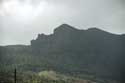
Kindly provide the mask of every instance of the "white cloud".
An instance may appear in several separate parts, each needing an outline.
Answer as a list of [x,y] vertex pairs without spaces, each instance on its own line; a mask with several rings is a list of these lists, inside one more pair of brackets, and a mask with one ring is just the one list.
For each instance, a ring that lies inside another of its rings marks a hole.
[[20,20],[24,19],[23,20],[23,21],[28,19],[32,20],[30,19],[35,17],[36,16],[38,16],[42,11],[43,13],[43,9],[44,11],[48,5],[49,4],[45,1],[43,1],[43,0],[38,3],[36,4],[38,5],[33,5],[31,1],[32,0],[25,0],[21,2],[20,1],[22,0],[6,0],[2,2],[0,6],[0,16],[11,16]]

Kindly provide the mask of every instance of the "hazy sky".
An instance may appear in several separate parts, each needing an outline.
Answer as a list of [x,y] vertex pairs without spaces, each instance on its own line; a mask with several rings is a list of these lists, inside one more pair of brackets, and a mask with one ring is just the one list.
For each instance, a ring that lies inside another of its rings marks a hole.
[[0,45],[22,44],[30,44],[30,40],[35,39],[38,33],[42,33],[49,34],[53,32],[53,29],[62,24],[65,23],[69,24],[76,27],[76,28],[85,29],[92,27],[97,27],[106,31],[118,34],[125,33],[125,23],[122,22],[125,22],[125,0],[0,0]]

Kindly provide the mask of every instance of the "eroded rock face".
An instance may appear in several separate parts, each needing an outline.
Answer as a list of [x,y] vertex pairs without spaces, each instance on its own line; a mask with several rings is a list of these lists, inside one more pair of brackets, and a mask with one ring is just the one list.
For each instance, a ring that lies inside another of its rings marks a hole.
[[[120,77],[121,73],[121,67],[122,67],[124,62],[121,62],[121,58],[123,57],[125,53],[123,51],[124,46],[124,42],[125,36],[123,35],[118,35],[112,34],[108,32],[101,30],[97,28],[93,28],[86,30],[79,30],[69,25],[65,24],[63,24],[55,29],[53,34],[49,35],[39,34],[37,39],[31,41],[31,46],[34,52],[35,50],[36,54],[37,55],[41,55],[41,56],[45,55],[48,57],[50,56],[55,57],[58,59],[60,57],[62,57],[60,62],[60,59],[58,60],[53,59],[53,62],[59,63],[61,68],[67,71],[74,72],[80,71],[83,72],[85,68],[86,69],[95,73],[100,76],[119,77]],[[71,67],[70,66],[66,66],[67,64],[71,64],[75,65],[75,67],[71,69],[70,69]],[[66,64],[66,65],[62,65],[65,64]]]
[[[53,34],[49,35],[39,34],[36,40],[32,40],[31,43],[32,48],[38,49],[38,48],[42,50],[45,49],[48,51],[54,49],[59,49],[59,48],[74,50],[78,50],[79,48],[79,50],[87,52],[87,53],[91,51],[100,53],[108,55],[106,54],[116,54],[121,53],[120,51],[122,50],[117,50],[117,48],[121,49],[122,43],[121,36],[119,35],[115,35],[101,30],[96,28],[92,28],[87,30],[80,30],[76,29],[73,27],[69,25],[65,24],[64,24],[60,26],[55,29]],[[108,49],[109,48],[111,49]]]
[[40,51],[44,50],[44,52],[49,49],[53,50],[53,49],[62,47],[63,44],[67,44],[67,45],[72,42],[71,39],[74,35],[74,33],[78,31],[78,30],[69,25],[65,24],[64,24],[60,26],[55,29],[53,34],[49,35],[39,34],[36,40],[32,40],[31,42],[31,46],[36,49],[38,50],[38,48],[42,50]]

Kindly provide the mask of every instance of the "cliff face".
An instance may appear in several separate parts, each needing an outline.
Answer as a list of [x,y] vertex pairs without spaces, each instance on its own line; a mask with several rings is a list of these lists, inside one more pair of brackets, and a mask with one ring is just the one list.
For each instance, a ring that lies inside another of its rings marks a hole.
[[35,46],[35,49],[42,51],[44,50],[44,52],[46,51],[50,51],[48,49],[54,50],[55,48],[55,50],[60,48],[65,44],[66,45],[70,45],[71,42],[72,44],[72,40],[75,35],[74,32],[75,34],[78,30],[68,25],[64,24],[55,29],[53,34],[49,35],[39,34],[36,40],[32,40],[31,42],[31,46],[34,48]]
[[32,40],[31,43],[32,48],[39,49],[41,51],[46,51],[55,50],[53,49],[57,50],[61,50],[63,49],[68,50],[81,51],[85,53],[94,52],[94,53],[97,52],[101,54],[102,55],[108,55],[112,54],[113,55],[117,55],[121,54],[122,46],[122,42],[123,44],[121,37],[123,38],[123,37],[119,35],[115,35],[98,29],[97,28],[93,28],[86,30],[79,30],[72,27],[68,25],[64,24],[55,29],[53,34],[49,35],[39,34],[36,40]]
[[[125,35],[118,35],[112,34],[96,28],[92,28],[87,30],[79,30],[69,25],[65,24],[63,24],[55,29],[53,34],[49,35],[39,34],[36,40],[32,40],[31,43],[31,47],[35,55],[38,55],[46,57],[47,59],[53,61],[50,63],[55,65],[53,66],[57,69],[61,69],[65,71],[74,72],[80,71],[81,73],[84,72],[88,72],[88,71],[96,74],[99,76],[120,77],[121,73],[121,70],[124,63],[122,60],[122,56],[123,58],[125,54],[123,51],[124,51],[125,42],[124,44]],[[51,58],[48,57],[52,56],[51,57]],[[57,58],[52,58],[55,57]]]

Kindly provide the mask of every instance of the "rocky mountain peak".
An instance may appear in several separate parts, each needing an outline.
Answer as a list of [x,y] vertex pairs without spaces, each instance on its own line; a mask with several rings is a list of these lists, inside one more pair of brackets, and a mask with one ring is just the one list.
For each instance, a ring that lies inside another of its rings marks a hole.
[[77,29],[67,24],[63,24],[61,25],[54,30],[54,34],[55,33],[68,32],[77,30]]

